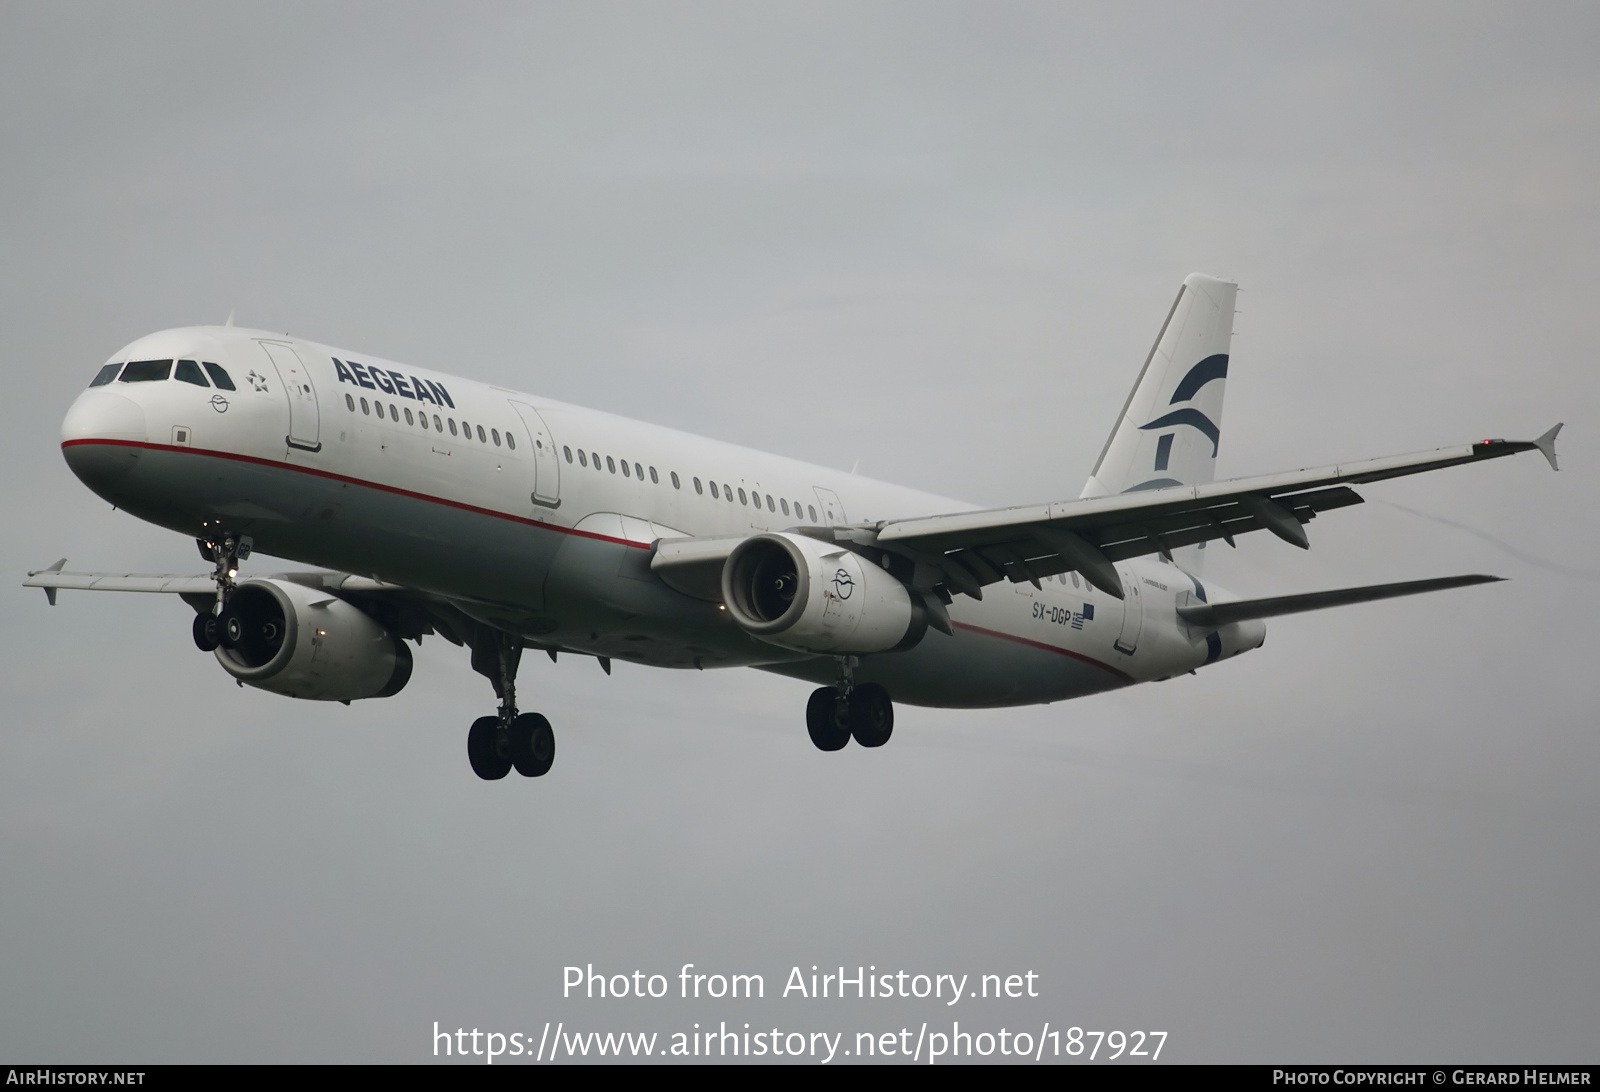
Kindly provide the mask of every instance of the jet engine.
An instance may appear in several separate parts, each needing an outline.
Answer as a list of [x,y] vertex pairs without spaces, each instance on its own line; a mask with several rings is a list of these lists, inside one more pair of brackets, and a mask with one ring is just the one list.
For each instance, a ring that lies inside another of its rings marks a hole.
[[737,623],[754,637],[786,648],[822,654],[869,653],[907,649],[922,639],[928,625],[925,605],[898,579],[849,549],[796,534],[765,532],[742,541],[729,555],[722,570],[721,587],[724,604]]
[[413,658],[404,641],[357,607],[322,590],[280,580],[254,579],[238,584],[217,621],[216,659],[230,675],[250,686],[298,698],[341,701],[394,695],[406,685],[412,672]]

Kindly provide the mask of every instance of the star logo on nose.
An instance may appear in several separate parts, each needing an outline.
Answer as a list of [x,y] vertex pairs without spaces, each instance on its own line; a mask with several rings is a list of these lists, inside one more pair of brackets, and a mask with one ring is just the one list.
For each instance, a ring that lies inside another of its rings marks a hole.
[[255,391],[263,392],[268,390],[266,378],[252,369],[248,374],[247,378]]

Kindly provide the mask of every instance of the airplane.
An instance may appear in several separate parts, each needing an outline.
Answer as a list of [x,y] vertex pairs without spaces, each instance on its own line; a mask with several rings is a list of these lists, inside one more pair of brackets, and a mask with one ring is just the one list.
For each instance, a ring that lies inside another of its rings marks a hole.
[[[101,366],[62,421],[62,453],[75,476],[114,507],[194,539],[211,573],[171,575],[66,572],[64,559],[26,579],[54,604],[61,589],[174,593],[193,609],[193,641],[239,683],[296,698],[344,702],[399,694],[413,673],[408,642],[434,634],[465,648],[500,700],[496,714],[475,719],[466,734],[470,768],[485,780],[546,774],[555,759],[555,733],[545,716],[518,711],[515,682],[524,650],[594,657],[609,675],[613,659],[666,668],[752,667],[818,684],[805,707],[808,736],[821,751],[883,746],[894,732],[894,705],[993,707],[1046,703],[1182,675],[1262,646],[1266,617],[1495,581],[1478,574],[1243,600],[1201,580],[1206,547],[1258,529],[1307,549],[1306,524],[1321,513],[1363,502],[1352,486],[1538,449],[1555,470],[1558,424],[1531,442],[1494,439],[1418,453],[1225,481],[1214,481],[1237,285],[1197,273],[1185,279],[1078,498],[995,510],[291,336],[227,325],[166,330],[131,342]],[[256,550],[321,570],[242,577],[239,566]]]

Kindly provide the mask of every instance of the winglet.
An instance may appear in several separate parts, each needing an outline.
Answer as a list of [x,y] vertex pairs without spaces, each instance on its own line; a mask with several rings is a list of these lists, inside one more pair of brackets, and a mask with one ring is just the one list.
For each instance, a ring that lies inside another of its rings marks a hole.
[[1558,423],[1532,442],[1546,458],[1553,470],[1559,470],[1555,450],[1555,441],[1558,434],[1563,427],[1563,423]]
[[[62,571],[67,561],[66,557],[62,558],[52,565],[44,569],[29,572],[27,576],[31,578],[42,573],[54,573]],[[46,594],[49,605],[56,605],[58,588],[52,586],[47,586],[42,589]]]

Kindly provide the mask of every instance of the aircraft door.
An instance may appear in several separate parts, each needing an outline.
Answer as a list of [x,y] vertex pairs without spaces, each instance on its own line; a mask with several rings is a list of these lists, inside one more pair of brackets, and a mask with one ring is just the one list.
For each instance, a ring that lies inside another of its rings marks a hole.
[[320,451],[320,415],[318,402],[309,369],[291,345],[281,342],[259,341],[261,347],[269,359],[287,398],[290,420],[286,442],[287,446],[314,452]]
[[1127,567],[1119,567],[1119,573],[1125,594],[1123,601],[1123,619],[1121,633],[1113,645],[1117,650],[1130,655],[1135,652],[1142,631],[1144,607],[1138,579]]
[[822,511],[824,523],[830,526],[842,525],[846,523],[846,516],[842,505],[836,493],[831,490],[820,487],[814,487],[814,491],[819,501]]
[[560,464],[557,450],[552,434],[539,412],[531,405],[513,401],[512,405],[522,420],[531,440],[534,459],[535,477],[531,499],[535,504],[554,509],[560,506]]

